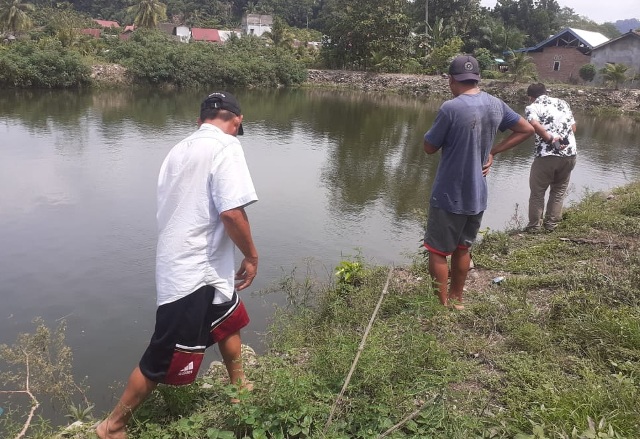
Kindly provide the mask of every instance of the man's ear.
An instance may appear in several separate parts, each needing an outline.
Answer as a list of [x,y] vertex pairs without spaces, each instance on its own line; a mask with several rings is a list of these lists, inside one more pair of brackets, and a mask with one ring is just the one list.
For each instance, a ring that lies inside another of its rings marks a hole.
[[201,126],[203,122],[199,116],[197,119],[197,124],[199,128]]

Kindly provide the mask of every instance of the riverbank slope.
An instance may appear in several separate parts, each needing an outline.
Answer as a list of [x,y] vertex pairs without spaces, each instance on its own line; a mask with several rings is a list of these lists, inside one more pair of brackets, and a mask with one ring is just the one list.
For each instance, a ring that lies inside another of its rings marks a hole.
[[[310,69],[304,87],[324,87],[360,90],[369,92],[404,93],[419,96],[428,96],[445,99],[451,96],[446,76],[434,76],[414,74],[398,74],[376,73],[342,70],[324,70]],[[628,89],[616,90],[588,85],[579,86],[552,83],[547,84],[550,94],[568,101],[573,108],[616,115],[628,115],[640,118],[640,89]],[[481,85],[482,89],[499,97],[511,105],[523,104],[527,103],[526,94],[527,83],[517,83],[499,80],[482,80]],[[132,79],[125,68],[116,64],[100,64],[92,66],[91,78],[97,86],[123,86],[132,85]]]
[[[594,193],[566,211],[562,224],[552,233],[526,234],[516,231],[487,233],[473,252],[475,264],[466,285],[466,309],[457,311],[440,306],[428,277],[426,257],[418,253],[410,267],[367,266],[358,260],[344,261],[333,285],[320,284],[310,277],[287,276],[280,284],[281,293],[288,295],[290,306],[277,312],[268,338],[268,352],[246,368],[255,388],[251,394],[239,394],[214,371],[194,386],[179,388],[161,387],[136,415],[128,437],[151,439],[169,437],[226,438],[431,438],[640,437],[640,380],[640,183],[633,183],[606,194]],[[67,431],[67,437],[90,438],[88,423]],[[239,404],[227,403],[232,396],[241,399]]]
[[[345,88],[376,92],[392,92],[405,93],[420,96],[435,96],[447,99],[451,97],[446,76],[371,73],[340,70],[308,70],[308,77],[305,85],[312,86]],[[618,90],[588,85],[581,86],[555,83],[547,83],[547,87],[551,95],[567,100],[572,107],[591,111],[630,115],[636,117],[640,117],[640,89],[624,89]],[[527,103],[526,92],[529,83],[514,83],[506,80],[481,80],[481,88],[513,105]]]

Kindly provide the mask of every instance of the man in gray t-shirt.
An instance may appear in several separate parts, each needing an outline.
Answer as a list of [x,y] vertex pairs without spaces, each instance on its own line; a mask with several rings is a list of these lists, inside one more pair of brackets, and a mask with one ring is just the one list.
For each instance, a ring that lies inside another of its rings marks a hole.
[[[442,149],[442,155],[432,190],[427,228],[423,245],[429,252],[429,270],[437,289],[440,302],[446,306],[450,304],[457,309],[462,309],[462,293],[470,263],[469,250],[478,233],[483,213],[487,206],[487,186],[485,178],[489,171],[494,155],[512,148],[530,137],[534,132],[530,124],[499,99],[481,91],[478,86],[480,71],[477,60],[469,54],[455,57],[449,68],[449,85],[454,98],[443,103],[430,130],[424,135],[424,149],[427,154],[433,154]],[[512,133],[494,146],[494,140],[498,130],[503,131],[510,129]],[[451,284],[447,290],[449,270],[446,257],[451,255]]]

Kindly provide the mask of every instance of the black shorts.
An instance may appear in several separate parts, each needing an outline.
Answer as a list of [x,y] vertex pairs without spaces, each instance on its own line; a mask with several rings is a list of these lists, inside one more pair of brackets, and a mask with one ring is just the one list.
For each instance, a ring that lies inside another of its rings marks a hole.
[[159,306],[156,313],[155,330],[148,347],[140,360],[139,367],[144,376],[154,382],[175,385],[190,384],[196,379],[206,348],[238,331],[249,323],[249,318],[243,303],[235,292],[231,300],[220,304],[213,304],[215,288],[211,286],[204,286],[185,297],[173,302]]
[[424,247],[430,252],[444,256],[450,256],[457,248],[466,249],[470,248],[477,236],[481,223],[483,212],[473,215],[456,214],[434,207],[430,207],[427,226],[424,241]]

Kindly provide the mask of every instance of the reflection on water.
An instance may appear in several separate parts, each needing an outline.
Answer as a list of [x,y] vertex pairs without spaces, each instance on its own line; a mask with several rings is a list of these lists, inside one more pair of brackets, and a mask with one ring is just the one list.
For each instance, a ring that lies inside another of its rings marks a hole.
[[[13,343],[18,333],[33,330],[30,321],[40,315],[51,325],[64,316],[68,322],[68,340],[74,351],[77,376],[86,376],[99,411],[111,406],[109,384],[124,380],[148,341],[154,317],[155,187],[158,169],[169,148],[196,128],[195,121],[203,91],[121,90],[72,92],[66,91],[4,91],[0,91],[0,295],[0,343]],[[312,258],[317,275],[327,281],[339,261],[360,252],[368,262],[402,265],[418,250],[423,232],[420,211],[425,209],[439,157],[422,153],[422,137],[433,121],[440,102],[401,96],[320,90],[236,90],[245,114],[245,136],[241,138],[260,201],[248,209],[261,259],[259,276],[252,288],[254,292],[272,285],[295,267],[301,273]],[[640,174],[640,137],[631,120],[610,120],[577,114],[579,158],[572,179],[571,201],[579,199],[586,190],[604,190],[637,179]],[[523,217],[528,197],[528,173],[533,148],[532,141],[497,157],[489,177],[490,199],[483,226],[499,230],[513,218],[517,204]],[[244,340],[259,348],[274,304],[284,300],[277,295],[262,295],[243,294],[252,319]]]

